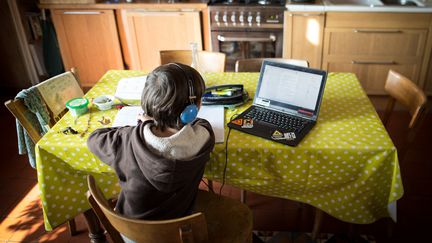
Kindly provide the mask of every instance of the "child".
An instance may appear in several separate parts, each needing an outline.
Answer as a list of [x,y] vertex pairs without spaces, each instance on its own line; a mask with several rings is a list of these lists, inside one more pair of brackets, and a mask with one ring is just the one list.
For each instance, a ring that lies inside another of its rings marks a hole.
[[185,216],[191,212],[206,163],[214,146],[215,140],[211,126],[205,119],[195,119],[196,113],[200,106],[202,95],[205,89],[204,81],[196,70],[188,66],[175,63],[170,63],[157,68],[148,75],[141,99],[141,105],[145,114],[140,116],[138,125],[115,128],[104,128],[95,130],[90,136],[87,141],[89,149],[104,162],[111,166],[117,174],[121,188],[116,208],[117,212],[129,218],[144,219],[170,219]]

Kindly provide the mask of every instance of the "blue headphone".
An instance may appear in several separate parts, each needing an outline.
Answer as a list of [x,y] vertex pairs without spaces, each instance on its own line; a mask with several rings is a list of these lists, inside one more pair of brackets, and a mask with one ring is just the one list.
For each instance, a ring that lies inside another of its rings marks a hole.
[[184,125],[189,123],[193,121],[197,116],[198,112],[198,108],[194,102],[196,98],[191,77],[187,73],[180,65],[176,63],[171,63],[177,67],[182,71],[186,78],[188,82],[189,98],[189,103],[185,108],[180,115],[180,120]]

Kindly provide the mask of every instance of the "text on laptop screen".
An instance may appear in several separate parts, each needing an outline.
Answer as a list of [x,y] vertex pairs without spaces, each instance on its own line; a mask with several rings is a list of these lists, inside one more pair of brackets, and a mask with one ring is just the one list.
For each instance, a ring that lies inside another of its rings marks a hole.
[[322,81],[322,75],[310,73],[278,67],[270,65],[267,65],[264,70],[260,86],[259,92],[257,96],[258,100],[257,102],[260,103],[259,100],[263,100],[272,101],[272,104],[276,103],[280,103],[281,106],[287,105],[294,106],[289,108],[301,108],[314,111],[316,106]]

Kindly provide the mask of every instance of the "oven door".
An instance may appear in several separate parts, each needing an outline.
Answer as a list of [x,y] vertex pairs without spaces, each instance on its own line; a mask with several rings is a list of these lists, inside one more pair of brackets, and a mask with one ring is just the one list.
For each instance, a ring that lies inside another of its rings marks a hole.
[[226,53],[226,71],[234,71],[236,61],[240,59],[255,58],[275,58],[282,57],[282,42],[283,34],[281,30],[272,31],[269,30],[265,31],[244,32],[212,31],[212,46],[214,51]]

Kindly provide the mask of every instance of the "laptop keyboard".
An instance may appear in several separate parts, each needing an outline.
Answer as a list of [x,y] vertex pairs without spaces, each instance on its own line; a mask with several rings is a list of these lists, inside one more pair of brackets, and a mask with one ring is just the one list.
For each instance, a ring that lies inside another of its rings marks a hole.
[[285,114],[269,110],[254,106],[254,107],[247,112],[244,116],[246,118],[250,118],[257,121],[265,122],[277,127],[296,132],[300,132],[304,127],[306,123],[307,125],[307,120],[295,117]]

